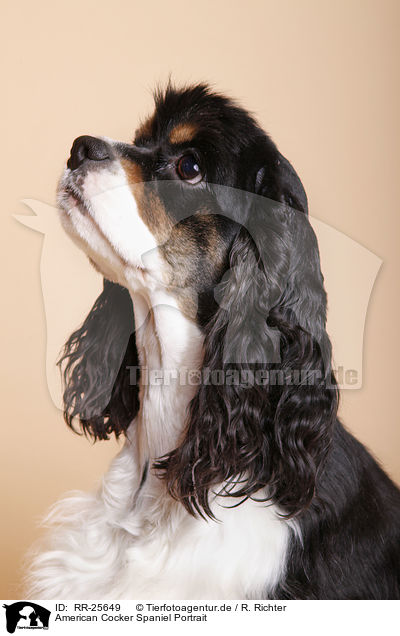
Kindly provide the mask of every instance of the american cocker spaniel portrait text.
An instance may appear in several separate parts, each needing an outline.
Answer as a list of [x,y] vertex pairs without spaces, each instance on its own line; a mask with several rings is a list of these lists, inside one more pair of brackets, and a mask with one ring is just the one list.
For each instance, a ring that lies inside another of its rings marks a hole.
[[321,599],[392,599],[400,597],[400,492],[362,445],[337,420],[338,392],[331,364],[331,346],[326,330],[326,301],[317,242],[308,219],[307,197],[297,173],[251,116],[236,103],[201,84],[178,90],[171,85],[155,94],[155,112],[139,127],[132,145],[86,135],[76,139],[59,185],[58,200],[62,226],[104,278],[104,288],[85,321],[68,339],[60,360],[64,383],[65,420],[69,426],[99,441],[122,435],[125,441],[96,494],[73,494],[55,506],[48,519],[53,522],[46,547],[33,558],[28,591],[34,598]]

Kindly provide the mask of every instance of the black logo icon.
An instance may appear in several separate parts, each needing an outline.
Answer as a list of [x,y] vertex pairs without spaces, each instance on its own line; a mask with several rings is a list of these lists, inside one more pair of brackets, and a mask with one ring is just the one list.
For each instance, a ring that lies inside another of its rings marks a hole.
[[48,629],[49,619],[51,612],[45,608],[29,601],[21,601],[9,605],[5,604],[3,606],[6,611],[6,623],[7,631],[11,634],[15,632],[16,628],[21,629]]

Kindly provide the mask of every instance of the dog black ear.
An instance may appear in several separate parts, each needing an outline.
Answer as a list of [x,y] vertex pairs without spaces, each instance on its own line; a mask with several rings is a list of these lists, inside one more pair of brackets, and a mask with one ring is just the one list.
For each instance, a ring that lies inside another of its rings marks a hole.
[[108,439],[113,432],[117,437],[128,428],[139,408],[138,377],[131,383],[132,375],[130,366],[138,370],[138,357],[134,329],[134,318],[132,301],[128,291],[116,283],[104,280],[104,288],[81,327],[72,334],[66,343],[58,364],[61,368],[65,386],[64,395],[64,419],[74,431],[75,418],[79,421],[82,431],[95,439]]
[[[337,408],[337,392],[331,369],[331,347],[325,328],[326,299],[320,267],[317,242],[307,217],[302,213],[257,197],[257,204],[250,214],[251,224],[246,228],[242,227],[233,243],[230,256],[230,270],[221,283],[218,293],[219,308],[206,327],[203,368],[211,370],[210,380],[201,385],[190,406],[186,436],[180,446],[155,464],[163,473],[170,491],[191,513],[212,516],[210,489],[217,488],[219,494],[244,499],[249,497],[273,499],[287,515],[296,514],[309,505],[315,493],[316,481],[329,449]],[[218,378],[222,375],[222,381],[213,382],[213,371]]]
[[291,164],[277,149],[274,143],[268,137],[261,142],[257,144],[252,157],[252,166],[256,160],[257,169],[254,187],[250,189],[257,194],[278,202],[285,204],[294,209],[304,213],[308,215],[308,204],[306,192],[300,179],[297,173]]

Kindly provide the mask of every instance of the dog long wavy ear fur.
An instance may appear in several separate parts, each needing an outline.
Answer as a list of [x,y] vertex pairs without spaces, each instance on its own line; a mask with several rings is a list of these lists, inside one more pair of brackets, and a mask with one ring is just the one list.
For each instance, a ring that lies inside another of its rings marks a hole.
[[186,435],[181,445],[155,464],[165,478],[170,493],[184,504],[189,513],[213,517],[211,503],[214,493],[244,499],[249,497],[273,499],[287,516],[295,515],[308,506],[314,497],[318,473],[322,468],[329,448],[337,410],[337,390],[331,367],[331,346],[325,330],[326,299],[319,262],[318,246],[304,209],[304,198],[301,212],[256,196],[247,226],[241,228],[233,244],[230,256],[230,269],[217,290],[219,308],[206,328],[204,368],[224,372],[224,382],[206,382],[201,385],[191,404]]
[[130,383],[129,366],[139,367],[134,330],[134,318],[132,302],[128,291],[117,284],[104,280],[104,288],[81,327],[72,334],[66,343],[58,364],[61,368],[65,386],[64,395],[64,419],[75,432],[75,419],[79,422],[81,430],[95,439],[108,439],[112,433],[118,436],[127,429],[139,409],[138,386]]

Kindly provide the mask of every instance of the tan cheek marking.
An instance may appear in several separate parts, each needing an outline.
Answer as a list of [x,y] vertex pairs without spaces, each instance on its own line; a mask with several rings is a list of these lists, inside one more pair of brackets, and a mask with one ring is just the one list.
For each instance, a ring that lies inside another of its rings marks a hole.
[[[179,306],[184,315],[190,319],[195,320],[197,312],[197,293],[195,289],[195,280],[199,273],[196,269],[195,263],[197,262],[199,246],[192,233],[196,228],[191,228],[181,224],[174,224],[168,216],[161,200],[151,190],[151,186],[146,188],[140,166],[129,160],[121,159],[121,165],[124,170],[133,195],[137,203],[139,215],[155,237],[160,246],[161,253],[164,257],[166,281],[169,291],[175,295]],[[211,214],[201,214],[200,224],[207,229],[207,240],[206,249],[209,255],[209,261],[217,268],[222,266],[224,253],[221,244],[219,234]]]
[[168,216],[162,202],[151,189],[151,184],[146,185],[143,180],[143,174],[139,165],[126,159],[121,159],[121,165],[125,173],[133,195],[137,203],[139,215],[159,243],[166,241],[170,235],[173,224],[171,220]]
[[180,144],[189,142],[193,139],[197,132],[197,126],[193,124],[189,123],[180,124],[173,128],[169,136],[169,140],[171,144]]
[[139,215],[155,237],[159,244],[165,267],[163,277],[168,290],[174,295],[183,314],[191,320],[195,320],[197,311],[197,297],[189,281],[188,270],[196,252],[196,243],[189,233],[184,230],[180,224],[174,225],[168,216],[162,203],[156,195],[146,188],[140,166],[126,159],[121,159],[121,165],[124,170],[133,195],[137,203]]
[[177,300],[179,308],[186,317],[191,320],[195,320],[197,312],[197,295],[193,287],[191,265],[195,260],[197,249],[196,243],[184,227],[178,224],[172,230],[169,240],[161,246],[161,252],[167,265],[169,273],[167,285],[169,292],[173,294]]
[[[180,308],[186,317],[195,320],[197,312],[197,301],[196,280],[201,273],[197,269],[196,264],[199,259],[199,245],[192,233],[203,227],[207,232],[207,243],[202,245],[203,259],[203,267],[211,267],[213,271],[221,271],[224,265],[225,249],[215,224],[214,215],[205,213],[197,216],[197,224],[191,227],[184,224],[178,224],[173,228],[168,241],[161,246],[161,252],[169,267],[170,277],[168,283],[169,290],[176,296]],[[208,252],[208,258],[204,258],[204,251]]]

